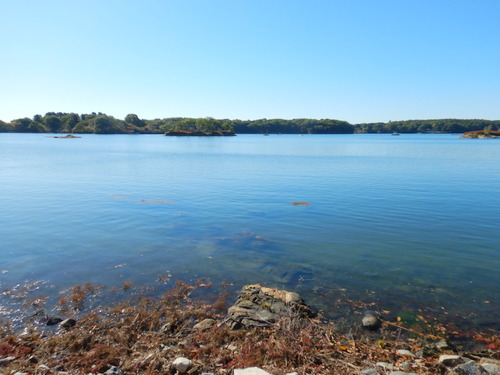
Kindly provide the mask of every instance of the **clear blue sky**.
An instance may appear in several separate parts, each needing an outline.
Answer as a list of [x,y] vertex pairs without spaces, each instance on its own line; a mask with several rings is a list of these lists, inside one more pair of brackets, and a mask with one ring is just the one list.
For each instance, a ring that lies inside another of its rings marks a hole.
[[354,123],[396,120],[442,118],[467,118],[500,119],[500,1],[496,0],[244,0],[0,0],[0,119],[6,121],[51,111],[84,113],[101,112],[123,119],[130,112],[146,119],[180,116],[243,119],[272,118],[334,118]]

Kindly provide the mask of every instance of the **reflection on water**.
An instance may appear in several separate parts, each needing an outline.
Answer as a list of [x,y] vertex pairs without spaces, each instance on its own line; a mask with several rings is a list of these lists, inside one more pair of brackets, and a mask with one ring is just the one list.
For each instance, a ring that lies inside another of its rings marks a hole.
[[[10,291],[20,284],[44,282],[29,295],[42,294],[57,302],[59,290],[87,282],[119,287],[124,282],[142,286],[156,285],[156,280],[167,272],[178,278],[210,277],[214,285],[224,281],[234,284],[236,289],[247,283],[260,283],[297,290],[317,306],[329,310],[340,290],[353,298],[369,300],[391,310],[422,306],[470,317],[471,322],[500,330],[498,306],[491,302],[500,300],[498,243],[500,166],[492,161],[500,158],[500,142],[458,139],[457,135],[365,135],[263,136],[245,135],[229,138],[179,138],[154,135],[85,135],[79,139],[54,139],[35,134],[0,134],[0,201],[2,212],[0,216],[0,287]],[[3,310],[16,299],[5,293],[0,300]]]

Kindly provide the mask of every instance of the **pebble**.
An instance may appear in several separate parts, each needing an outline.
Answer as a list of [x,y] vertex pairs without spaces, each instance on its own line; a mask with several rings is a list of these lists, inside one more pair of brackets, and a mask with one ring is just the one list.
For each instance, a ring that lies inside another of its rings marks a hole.
[[38,370],[45,371],[50,371],[50,367],[49,367],[46,365],[40,365],[39,367],[38,365]]
[[464,358],[457,355],[441,355],[439,358],[439,363],[441,363],[445,365],[445,366],[454,367],[458,365],[462,364],[465,362]]
[[192,361],[184,357],[177,357],[172,364],[175,369],[180,373],[186,373],[192,365]]
[[400,349],[396,351],[398,352],[397,353],[401,355],[410,356],[414,357],[415,355],[411,352],[408,350]]
[[63,320],[60,324],[62,327],[68,329],[76,325],[76,320],[69,318],[64,320]]
[[379,328],[381,324],[381,322],[378,316],[375,312],[369,310],[365,312],[365,314],[362,319],[362,326],[370,330],[375,330]]
[[47,319],[45,323],[48,326],[56,325],[63,321],[63,319],[56,317],[47,317]]
[[400,371],[393,371],[388,374],[390,375],[418,375],[417,373]]
[[111,368],[107,370],[104,374],[107,375],[123,375],[122,371],[117,367],[116,366],[112,366]]
[[366,369],[361,371],[361,375],[379,375],[379,373],[374,369]]
[[377,361],[376,366],[381,367],[387,370],[392,370],[394,366],[393,364],[386,362],[378,362]]

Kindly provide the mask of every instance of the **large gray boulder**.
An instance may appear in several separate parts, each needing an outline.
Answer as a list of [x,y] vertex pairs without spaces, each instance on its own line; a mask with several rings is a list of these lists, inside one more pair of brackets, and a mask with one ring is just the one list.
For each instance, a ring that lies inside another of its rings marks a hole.
[[235,305],[229,308],[226,320],[232,329],[260,327],[267,327],[272,325],[284,317],[295,317],[302,318],[314,316],[314,312],[308,307],[297,293],[271,288],[263,287],[258,284],[244,286],[240,293]]

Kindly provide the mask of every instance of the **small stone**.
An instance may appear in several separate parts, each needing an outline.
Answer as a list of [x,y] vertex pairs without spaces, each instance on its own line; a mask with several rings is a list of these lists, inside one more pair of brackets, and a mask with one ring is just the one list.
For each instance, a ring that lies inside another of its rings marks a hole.
[[445,366],[454,367],[458,365],[462,364],[465,362],[464,358],[457,355],[441,355],[439,358],[439,363],[441,363],[445,365]]
[[366,369],[361,371],[361,375],[379,375],[379,373],[374,369]]
[[204,331],[208,330],[213,327],[216,323],[217,322],[213,319],[211,319],[207,318],[196,324],[193,328],[195,330],[200,331]]
[[28,375],[28,373],[22,372],[18,372],[14,373],[14,375]]
[[300,375],[296,372],[293,372],[285,374],[286,375]]
[[249,367],[251,368],[239,369],[234,369],[233,371],[233,375],[271,375],[271,374],[257,367]]
[[50,367],[49,367],[46,365],[40,365],[39,367],[38,365],[38,370],[43,371],[50,371]]
[[47,326],[51,326],[56,325],[63,321],[63,319],[56,317],[47,317],[47,321],[46,319],[45,323]]
[[104,374],[107,375],[123,375],[122,371],[117,367],[116,366],[112,366],[111,368],[107,370]]
[[386,362],[378,362],[377,361],[376,366],[381,367],[387,370],[392,370],[394,366],[393,364]]
[[411,352],[409,350],[400,349],[396,351],[398,352],[397,353],[401,355],[414,357],[415,355]]
[[175,369],[179,372],[182,373],[186,373],[192,365],[192,361],[184,357],[177,357],[172,364]]
[[233,351],[235,351],[237,348],[237,346],[230,344],[226,346],[227,349]]
[[381,322],[378,316],[378,314],[372,311],[369,310],[365,312],[365,314],[362,319],[362,326],[370,330],[375,330],[379,328],[381,324]]
[[60,323],[60,324],[63,328],[68,329],[76,325],[76,320],[69,318],[64,320]]
[[488,374],[493,375],[500,375],[500,367],[492,363],[484,363],[480,365],[485,369]]
[[410,373],[411,372],[397,371],[393,371],[388,375],[419,375],[417,374],[412,372]]
[[473,361],[469,361],[469,362],[461,364],[453,368],[453,373],[459,375],[477,375],[488,374],[487,370],[486,370],[480,365]]
[[400,367],[405,371],[409,371],[411,368],[411,366],[409,362],[408,362],[405,361],[400,363]]

